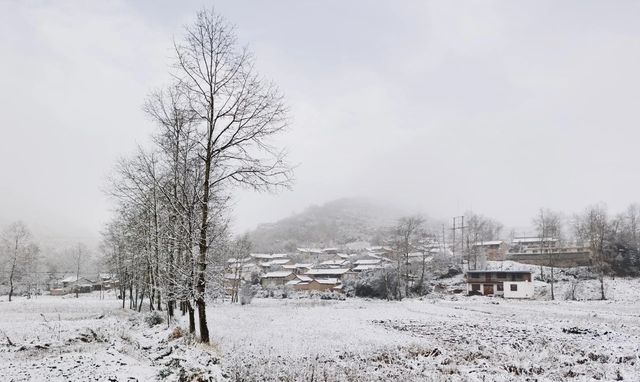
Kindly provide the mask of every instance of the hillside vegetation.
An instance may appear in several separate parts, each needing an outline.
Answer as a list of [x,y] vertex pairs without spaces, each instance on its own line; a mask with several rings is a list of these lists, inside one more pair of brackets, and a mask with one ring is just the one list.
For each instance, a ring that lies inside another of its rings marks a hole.
[[312,206],[299,213],[273,223],[262,224],[248,234],[253,245],[253,249],[257,251],[292,251],[298,246],[315,246],[319,247],[340,245],[358,241],[367,241],[375,243],[385,227],[392,226],[398,218],[402,215],[402,211],[394,207],[365,199],[353,198],[345,198],[332,201],[320,206]]

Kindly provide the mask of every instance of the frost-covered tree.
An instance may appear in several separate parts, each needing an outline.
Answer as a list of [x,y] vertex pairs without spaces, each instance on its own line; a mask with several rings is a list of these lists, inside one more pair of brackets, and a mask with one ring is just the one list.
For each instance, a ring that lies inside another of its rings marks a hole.
[[610,223],[608,217],[607,210],[605,205],[600,204],[588,207],[581,215],[576,216],[575,226],[576,236],[588,244],[591,252],[591,256],[592,266],[598,275],[600,286],[600,292],[602,301],[606,299],[605,293],[604,276],[609,272],[610,268],[609,261],[612,248],[612,240],[616,235],[617,225]]
[[[393,294],[396,299],[402,299],[403,295],[408,297],[409,293],[411,276],[410,271],[410,253],[417,251],[422,251],[423,261],[426,254],[424,251],[424,246],[426,238],[425,221],[423,217],[417,215],[400,218],[395,226],[391,229],[389,241],[391,245],[396,266],[396,274],[398,275],[393,286]],[[402,275],[405,277],[398,277]]]
[[37,262],[38,248],[33,241],[30,231],[24,223],[20,222],[15,222],[6,227],[2,233],[1,242],[0,254],[2,258],[9,285],[9,291],[8,300],[11,301],[15,290],[16,284],[24,278],[28,278],[36,272],[37,266]]
[[[547,264],[550,268],[551,300],[555,299],[554,287],[555,281],[554,276],[555,278],[554,272],[557,261],[557,251],[553,248],[546,246],[551,243],[545,239],[552,238],[556,240],[560,243],[562,242],[562,217],[559,213],[546,209],[541,208],[539,211],[537,216],[533,219],[533,223],[536,229],[538,237],[541,239],[540,244],[541,255],[545,255]],[[540,266],[542,276],[542,263]]]

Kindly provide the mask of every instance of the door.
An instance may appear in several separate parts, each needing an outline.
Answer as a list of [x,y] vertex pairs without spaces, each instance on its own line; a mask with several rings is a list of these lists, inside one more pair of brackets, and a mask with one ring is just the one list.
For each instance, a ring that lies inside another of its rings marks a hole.
[[494,294],[494,288],[492,284],[484,284],[483,287],[483,294],[486,295],[490,295]]

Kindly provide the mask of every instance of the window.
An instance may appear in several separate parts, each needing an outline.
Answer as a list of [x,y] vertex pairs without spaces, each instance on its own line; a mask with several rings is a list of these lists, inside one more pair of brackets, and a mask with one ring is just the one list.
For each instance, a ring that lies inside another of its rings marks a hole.
[[478,278],[480,277],[478,273],[469,273],[469,277],[472,278]]
[[497,274],[497,278],[502,279],[506,278],[506,274],[501,272],[500,272],[498,273]]
[[472,291],[479,291],[480,289],[480,284],[472,284]]
[[497,284],[497,291],[503,291],[503,284]]
[[510,286],[510,290],[512,291],[516,291],[518,290],[517,288],[517,284],[511,284]]

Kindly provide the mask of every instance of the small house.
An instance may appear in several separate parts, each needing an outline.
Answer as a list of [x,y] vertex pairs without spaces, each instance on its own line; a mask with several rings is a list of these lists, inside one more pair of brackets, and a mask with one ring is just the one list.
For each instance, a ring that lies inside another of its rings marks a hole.
[[474,251],[478,251],[485,255],[487,260],[496,261],[501,261],[505,259],[505,255],[508,249],[508,245],[504,241],[500,240],[493,240],[491,241],[483,241],[477,242],[472,245],[472,248]]
[[349,268],[331,268],[321,269],[317,269],[311,269],[306,272],[305,275],[310,276],[314,278],[324,278],[326,279],[335,278],[339,280],[343,278],[345,274],[351,273]]
[[534,293],[534,287],[532,281],[532,275],[530,271],[522,270],[476,270],[472,271],[468,271],[465,277],[467,285],[467,291],[469,295],[479,295],[502,296],[506,298],[532,298]]
[[263,287],[271,287],[282,286],[293,279],[297,276],[290,270],[281,271],[269,272],[262,276],[261,283]]

